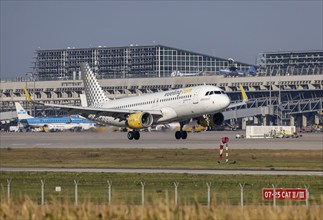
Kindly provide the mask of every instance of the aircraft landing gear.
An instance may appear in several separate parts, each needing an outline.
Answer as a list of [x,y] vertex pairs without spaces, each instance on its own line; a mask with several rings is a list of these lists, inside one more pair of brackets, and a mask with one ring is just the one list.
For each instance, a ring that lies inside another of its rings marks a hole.
[[187,137],[188,136],[186,131],[176,131],[175,136],[176,139],[180,139],[183,138],[181,139],[186,139]]
[[140,138],[140,132],[135,130],[133,131],[129,131],[127,135],[128,139],[131,140],[136,139],[134,140],[139,140]]
[[180,131],[176,131],[175,136],[176,139],[182,139],[180,138],[185,139],[186,139],[188,135],[187,136],[187,131],[183,131],[184,122],[183,124],[181,121],[180,126]]

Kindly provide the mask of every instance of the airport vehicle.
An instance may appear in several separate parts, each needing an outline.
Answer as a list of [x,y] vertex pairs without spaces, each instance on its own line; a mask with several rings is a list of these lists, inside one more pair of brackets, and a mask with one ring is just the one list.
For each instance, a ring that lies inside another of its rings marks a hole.
[[[86,104],[79,106],[74,106],[51,104],[42,104],[47,106],[60,108],[69,112],[79,114],[91,120],[115,126],[126,127],[132,129],[126,134],[129,140],[133,139],[138,140],[140,137],[140,129],[144,129],[149,128],[153,125],[164,124],[175,122],[180,122],[180,130],[175,132],[176,139],[187,139],[187,132],[183,130],[183,126],[188,123],[192,118],[196,119],[201,123],[206,118],[202,116],[207,114],[215,125],[219,125],[223,123],[224,117],[221,112],[228,108],[245,105],[247,98],[242,86],[240,86],[242,93],[243,101],[239,103],[234,103],[230,104],[230,99],[224,91],[218,87],[210,85],[204,85],[173,90],[113,100],[108,99],[105,95],[89,65],[86,63],[81,63],[81,74],[85,88]],[[29,94],[27,99],[30,100]]]
[[18,121],[23,127],[27,127],[32,128],[36,130],[48,131],[52,131],[75,130],[87,130],[94,127],[96,123],[95,123],[84,118],[78,117],[79,116],[63,117],[33,117],[27,113],[27,111],[23,108],[19,102],[15,102],[16,110],[18,117]]

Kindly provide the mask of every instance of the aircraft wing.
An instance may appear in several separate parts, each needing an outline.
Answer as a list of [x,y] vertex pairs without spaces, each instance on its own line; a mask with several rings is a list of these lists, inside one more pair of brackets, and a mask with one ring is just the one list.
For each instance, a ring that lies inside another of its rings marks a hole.
[[100,108],[92,107],[72,106],[65,105],[51,104],[42,104],[45,106],[57,108],[59,108],[68,112],[72,114],[76,114],[87,115],[94,114],[97,116],[108,116],[116,118],[123,120],[125,120],[129,114],[135,113],[138,112],[147,112],[154,116],[156,117],[154,118],[162,117],[162,112],[158,110],[146,110],[148,111],[142,110],[137,110],[109,108]]
[[236,103],[232,103],[226,108],[228,109],[238,107],[244,105],[246,105],[246,102],[240,102]]
[[126,120],[129,114],[135,113],[138,112],[147,112],[154,116],[157,119],[163,116],[162,112],[158,110],[140,110],[126,109],[106,108],[98,108],[94,107],[76,106],[62,105],[54,104],[45,104],[38,102],[33,101],[30,97],[28,92],[24,86],[24,90],[26,95],[27,101],[31,102],[35,104],[41,105],[49,107],[59,108],[64,110],[72,114],[79,114],[84,116],[85,115],[95,114],[97,116],[108,116],[116,118],[123,120]]

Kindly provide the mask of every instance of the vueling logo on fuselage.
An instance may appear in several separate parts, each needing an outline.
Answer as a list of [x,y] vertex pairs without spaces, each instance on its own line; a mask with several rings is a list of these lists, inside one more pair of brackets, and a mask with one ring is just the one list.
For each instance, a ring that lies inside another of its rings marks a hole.
[[164,97],[165,96],[172,96],[177,95],[177,96],[190,93],[192,90],[192,88],[188,88],[184,89],[176,90],[169,92],[165,93]]

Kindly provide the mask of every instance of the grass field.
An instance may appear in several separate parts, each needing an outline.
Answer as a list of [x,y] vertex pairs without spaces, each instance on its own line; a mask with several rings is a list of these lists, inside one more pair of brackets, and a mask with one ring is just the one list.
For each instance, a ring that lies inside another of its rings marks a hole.
[[303,205],[289,206],[289,205],[273,207],[265,205],[252,205],[246,206],[242,209],[238,206],[234,206],[219,204],[214,204],[208,208],[197,203],[193,205],[178,206],[174,206],[172,201],[158,199],[148,206],[131,206],[121,205],[99,206],[90,202],[85,202],[76,206],[68,201],[54,201],[50,204],[46,204],[41,206],[27,198],[23,198],[17,202],[1,203],[0,208],[0,218],[3,219],[207,219],[211,220],[220,219],[228,220],[235,219],[297,219],[323,219],[322,207],[316,205],[309,207]]
[[[104,204],[107,200],[107,180],[113,181],[113,201],[128,204],[139,204],[141,199],[141,181],[146,182],[146,195],[148,201],[155,197],[164,198],[166,192],[173,196],[174,188],[173,182],[179,182],[180,200],[185,203],[197,200],[204,204],[207,200],[207,190],[206,183],[211,181],[214,200],[225,201],[229,204],[237,204],[240,200],[240,192],[239,183],[246,183],[245,194],[246,202],[250,203],[254,201],[261,202],[261,188],[270,187],[275,183],[279,187],[297,187],[302,188],[306,185],[310,185],[311,201],[320,201],[320,197],[323,193],[323,176],[268,176],[238,175],[200,175],[178,174],[140,174],[104,173],[66,173],[44,172],[1,172],[1,192],[5,194],[7,184],[5,179],[12,179],[12,197],[16,199],[23,195],[27,195],[34,201],[40,201],[40,180],[44,179],[46,183],[45,190],[47,199],[64,198],[74,199],[74,180],[79,180],[79,196],[82,201],[88,199]],[[219,163],[219,154],[218,150],[158,149],[40,149],[8,149],[0,149],[1,166],[52,167],[83,167],[136,168],[168,168],[241,169],[280,170],[322,170],[322,151],[272,150],[230,150],[230,164],[226,164],[224,159]],[[62,186],[62,192],[58,193],[54,191],[55,186]]]
[[[6,172],[0,171],[0,196],[1,200],[0,213],[0,219],[151,219],[322,219],[323,189],[323,176],[255,175],[206,175],[184,174],[108,173],[46,172]],[[243,169],[278,170],[323,170],[322,151],[272,150],[229,150],[229,164],[225,164],[224,159],[219,163],[219,150],[158,149],[27,149],[14,149],[9,148],[0,150],[0,166],[57,167],[144,168]],[[262,188],[271,188],[272,184],[284,188],[302,188],[309,185],[309,207],[305,207],[305,202],[277,201],[277,206],[274,210],[271,201],[262,201]],[[240,209],[240,190],[239,183],[245,184],[244,193],[244,209]],[[207,182],[212,184],[211,192],[212,196],[211,207],[207,207]],[[45,180],[45,205],[41,206],[41,180]],[[112,205],[108,205],[108,180],[112,182]],[[145,182],[145,206],[141,206],[141,182]],[[178,182],[178,208],[174,204],[174,182]],[[75,195],[74,179],[78,181],[78,206],[74,205]],[[11,180],[9,202],[7,196],[7,179]],[[60,192],[54,191],[57,186],[62,187]]]
[[308,151],[300,150],[229,150],[229,164],[225,164],[225,157],[219,162],[219,150],[198,149],[194,150],[182,149],[106,149],[102,148],[98,149],[57,149],[53,148],[47,149],[36,148],[30,149],[16,149],[8,148],[6,149],[0,149],[1,166],[11,166],[48,167],[77,167],[116,168],[192,168],[197,169],[201,168],[208,169],[249,169],[272,170],[323,170],[323,152],[318,150],[310,150]]
[[[141,204],[141,182],[145,182],[145,201],[149,204],[158,199],[174,199],[174,181],[179,183],[178,193],[180,205],[191,205],[197,202],[203,205],[207,205],[207,188],[206,183],[212,183],[212,203],[216,204],[221,203],[225,204],[236,205],[240,203],[240,190],[239,183],[245,183],[244,194],[244,203],[248,205],[253,204],[271,204],[271,202],[263,202],[261,194],[263,188],[271,188],[273,184],[283,188],[304,188],[304,185],[309,186],[310,198],[309,200],[310,204],[320,204],[323,193],[323,176],[282,176],[260,175],[203,175],[181,174],[152,174],[102,173],[80,173],[58,172],[0,172],[1,191],[2,199],[6,201],[7,191],[7,179],[11,179],[11,196],[12,200],[17,201],[22,197],[26,195],[33,201],[40,204],[41,198],[41,178],[45,181],[45,201],[59,200],[62,201],[67,200],[74,201],[74,180],[78,180],[78,200],[81,202],[90,201],[96,204],[108,204],[108,187],[107,180],[112,181],[112,204],[135,205]],[[56,186],[61,186],[61,192],[54,191]],[[277,204],[282,204],[283,202],[277,200]],[[296,202],[296,204],[304,204],[304,202]]]

